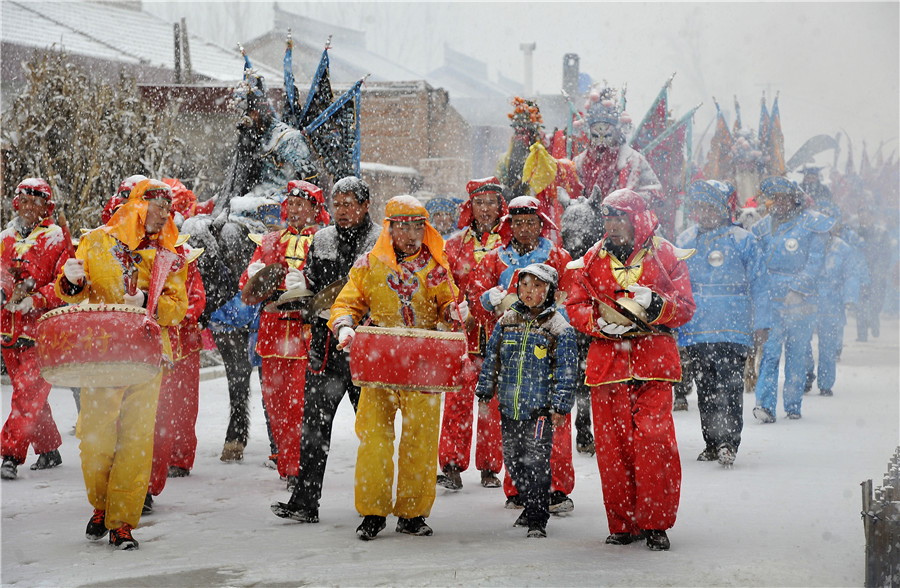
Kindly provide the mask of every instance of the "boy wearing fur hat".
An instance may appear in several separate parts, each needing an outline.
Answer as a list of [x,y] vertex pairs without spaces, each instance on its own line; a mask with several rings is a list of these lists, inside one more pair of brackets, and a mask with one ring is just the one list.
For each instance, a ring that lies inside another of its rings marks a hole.
[[[386,205],[382,231],[373,249],[358,259],[350,271],[347,282],[332,306],[329,325],[343,350],[349,350],[355,335],[354,327],[368,314],[373,325],[384,327],[406,327],[435,330],[439,323],[464,322],[468,315],[467,302],[456,303],[458,291],[452,282],[441,236],[429,223],[427,210],[415,197],[402,195],[390,199]],[[356,432],[360,441],[355,472],[355,501],[357,510],[364,518],[356,532],[361,540],[372,540],[385,527],[387,514],[398,516],[396,532],[428,537],[434,533],[424,519],[429,515],[436,494],[433,471],[437,456],[441,396],[414,390],[362,387],[356,416]],[[398,449],[397,497],[392,499],[393,480],[394,421],[398,408],[402,415],[402,433]]]
[[545,264],[532,264],[520,270],[517,286],[518,299],[497,322],[486,348],[486,354],[476,390],[480,405],[485,405],[495,396],[499,399],[504,461],[524,508],[514,526],[528,526],[528,537],[538,538],[546,537],[546,526],[549,516],[551,475],[550,462],[554,431],[564,426],[574,400],[577,354],[574,330],[555,308],[555,292],[558,285],[558,275],[555,269]]

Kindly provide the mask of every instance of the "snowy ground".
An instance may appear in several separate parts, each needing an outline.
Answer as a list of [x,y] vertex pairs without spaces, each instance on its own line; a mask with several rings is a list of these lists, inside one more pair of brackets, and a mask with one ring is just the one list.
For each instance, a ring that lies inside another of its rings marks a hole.
[[[607,531],[596,461],[576,453],[575,511],[551,519],[546,540],[529,540],[512,524],[519,512],[505,510],[502,490],[480,488],[477,470],[463,473],[464,489],[455,493],[440,489],[429,521],[436,535],[420,538],[393,533],[393,518],[375,542],[360,542],[353,531],[360,521],[353,507],[352,480],[357,442],[349,403],[343,402],[338,413],[318,525],[301,525],[274,517],[268,504],[289,497],[276,473],[261,466],[268,453],[258,382],[253,379],[253,434],[242,465],[219,462],[228,410],[225,378],[202,382],[198,458],[191,477],[170,480],[152,515],[145,517],[134,534],[141,544],[137,552],[116,552],[105,543],[88,543],[82,534],[90,513],[80,472],[77,441],[71,432],[76,416],[70,391],[54,388],[49,398],[63,437],[63,467],[38,473],[21,466],[18,481],[2,481],[2,585],[7,586],[191,586],[408,585],[571,586],[575,585],[680,586],[852,586],[864,583],[864,543],[859,482],[872,477],[877,487],[898,441],[898,320],[885,320],[880,339],[857,344],[851,318],[834,398],[806,396],[800,422],[780,418],[775,425],[758,425],[751,416],[752,396],[746,396],[743,443],[734,470],[694,460],[702,447],[695,396],[688,412],[674,413],[684,473],[681,503],[670,552],[652,552],[640,543],[620,548],[603,544]],[[9,413],[10,386],[3,386],[3,419]]]

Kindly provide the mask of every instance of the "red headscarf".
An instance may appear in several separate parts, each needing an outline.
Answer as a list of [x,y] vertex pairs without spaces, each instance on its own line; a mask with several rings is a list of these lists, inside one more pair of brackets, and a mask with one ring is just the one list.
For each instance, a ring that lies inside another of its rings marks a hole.
[[503,186],[495,176],[490,177],[472,180],[466,184],[466,189],[469,197],[464,203],[460,205],[460,215],[457,224],[457,228],[462,229],[470,226],[473,222],[472,199],[478,195],[483,195],[492,194],[496,196],[500,204],[500,218],[508,214],[508,207],[506,202],[502,195]]
[[[330,223],[331,218],[325,205],[323,191],[317,186],[311,183],[301,180],[293,180],[288,183],[285,191],[286,195],[285,199],[281,202],[281,217],[282,221],[287,221],[287,212],[286,205],[288,197],[304,197],[314,203],[316,210],[315,223],[326,226]],[[302,193],[291,193],[297,189]]]
[[655,214],[647,205],[645,200],[633,190],[627,189],[620,189],[613,192],[603,199],[601,210],[605,211],[607,207],[624,212],[629,218],[634,228],[635,244],[636,250],[644,245],[654,234],[660,223]]
[[514,214],[523,214],[522,209],[529,211],[523,213],[538,215],[542,221],[541,237],[551,239],[551,231],[556,230],[558,231],[558,227],[546,213],[540,209],[540,203],[536,198],[529,196],[520,196],[511,200],[508,206],[509,212],[501,217],[499,232],[502,242],[504,246],[508,245],[512,238],[511,219]]

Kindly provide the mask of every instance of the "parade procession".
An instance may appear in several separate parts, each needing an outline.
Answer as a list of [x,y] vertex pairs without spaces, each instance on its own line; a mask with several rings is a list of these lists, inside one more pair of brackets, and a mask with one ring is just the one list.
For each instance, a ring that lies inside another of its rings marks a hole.
[[[338,40],[327,40],[305,95],[294,80],[296,39],[282,35],[284,84],[244,46],[233,64],[239,80],[216,98],[222,144],[221,173],[198,172],[156,152],[162,135],[127,139],[144,155],[76,187],[57,172],[62,160],[19,157],[4,142],[0,317],[6,417],[0,435],[2,492],[55,475],[83,479],[77,504],[85,530],[57,527],[52,541],[87,556],[83,541],[142,554],[169,540],[153,526],[187,514],[212,508],[215,498],[177,488],[208,476],[255,514],[235,517],[233,543],[253,541],[248,529],[289,534],[298,547],[329,535],[354,538],[342,559],[406,535],[425,544],[446,533],[446,512],[458,521],[448,530],[507,545],[517,557],[533,557],[513,540],[577,536],[616,555],[699,549],[688,536],[679,544],[678,514],[696,467],[725,484],[767,467],[758,438],[790,448],[793,427],[819,424],[806,409],[853,395],[843,361],[890,337],[900,305],[898,222],[900,160],[887,144],[854,165],[851,138],[828,128],[786,154],[792,114],[780,115],[788,92],[762,91],[758,112],[710,96],[686,109],[675,99],[681,77],[671,74],[650,104],[638,104],[626,87],[580,75],[552,100],[523,91],[504,96],[504,115],[491,122],[499,140],[484,132],[476,164],[457,165],[442,184],[408,166],[369,163],[403,124],[367,116],[368,74],[332,90]],[[455,139],[449,123],[419,128],[408,105],[404,134]],[[231,584],[229,579],[158,577],[157,585]],[[490,496],[490,517],[465,505],[471,495]],[[740,509],[737,486],[714,499]],[[541,585],[570,584],[573,576],[542,576]],[[359,574],[333,583],[356,585],[376,581]],[[461,551],[434,548],[433,558],[458,558]],[[487,524],[504,511],[513,516],[498,530]],[[421,169],[451,161],[423,155]],[[465,576],[437,584],[487,583]],[[214,445],[204,435],[215,410]],[[388,574],[387,585],[419,582]],[[34,76],[30,87],[53,93]],[[622,575],[596,584],[629,583]],[[720,493],[715,485],[690,493]],[[710,519],[711,542],[720,523]],[[148,104],[163,95],[145,91]]]

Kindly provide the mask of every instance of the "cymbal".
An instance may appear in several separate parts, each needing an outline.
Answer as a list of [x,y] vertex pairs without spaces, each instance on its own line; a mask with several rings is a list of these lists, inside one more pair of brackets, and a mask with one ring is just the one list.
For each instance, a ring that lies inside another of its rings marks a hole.
[[341,278],[331,283],[313,296],[309,305],[309,312],[310,316],[326,314],[323,318],[328,318],[327,314],[339,294],[348,281],[348,278]]
[[275,312],[302,311],[307,309],[314,294],[313,292],[305,288],[296,288],[287,290],[281,294],[277,300],[266,305],[263,310],[267,312]]
[[254,305],[267,301],[283,281],[288,271],[286,265],[279,263],[274,263],[266,266],[250,278],[245,284],[241,293],[241,299],[244,304]]

